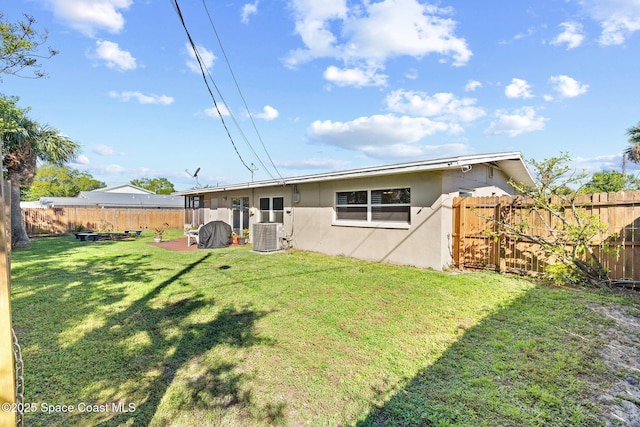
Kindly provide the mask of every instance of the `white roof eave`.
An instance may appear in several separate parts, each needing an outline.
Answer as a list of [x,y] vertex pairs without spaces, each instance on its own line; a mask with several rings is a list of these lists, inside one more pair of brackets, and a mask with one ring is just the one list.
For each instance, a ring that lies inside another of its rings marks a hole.
[[440,159],[380,166],[334,172],[273,180],[236,184],[225,186],[189,190],[173,193],[173,195],[185,196],[245,189],[290,185],[317,182],[322,182],[343,179],[348,179],[404,173],[457,169],[465,165],[488,163],[494,163],[515,181],[532,185],[534,181],[525,164],[520,152],[507,152],[492,154],[463,156]]

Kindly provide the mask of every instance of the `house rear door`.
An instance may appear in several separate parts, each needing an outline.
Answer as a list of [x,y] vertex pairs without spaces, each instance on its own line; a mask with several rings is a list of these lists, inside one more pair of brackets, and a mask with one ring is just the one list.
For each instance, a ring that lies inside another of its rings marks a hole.
[[242,236],[242,231],[249,228],[249,197],[242,197],[238,198],[232,198],[232,214],[233,230],[237,235]]

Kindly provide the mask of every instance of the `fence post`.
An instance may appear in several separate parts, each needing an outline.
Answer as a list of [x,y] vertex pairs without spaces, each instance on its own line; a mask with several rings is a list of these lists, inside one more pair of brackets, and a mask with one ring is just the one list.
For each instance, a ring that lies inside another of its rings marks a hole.
[[453,260],[454,264],[458,269],[464,268],[464,260],[461,260],[461,256],[462,252],[461,248],[463,244],[462,241],[464,238],[464,222],[465,198],[454,198],[453,209],[453,222],[454,220],[452,242]]
[[[0,193],[2,197],[0,213],[0,404],[16,404],[16,393],[15,370],[13,346],[12,324],[10,298],[10,240],[7,242],[7,217],[7,205],[10,206],[10,191],[6,190],[4,178],[0,174]],[[0,410],[0,426],[16,426],[16,412]]]
[[499,234],[501,225],[501,209],[503,197],[499,196],[495,196],[493,200],[497,200],[496,205],[494,212],[494,222],[496,229],[494,230],[498,233],[497,248],[497,268],[499,273],[504,273],[506,270],[506,252],[503,243],[504,238]]

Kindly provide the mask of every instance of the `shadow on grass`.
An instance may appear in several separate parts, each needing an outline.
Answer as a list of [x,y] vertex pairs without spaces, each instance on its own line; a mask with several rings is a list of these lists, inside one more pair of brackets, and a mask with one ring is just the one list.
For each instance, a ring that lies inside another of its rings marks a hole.
[[72,234],[52,237],[46,237],[30,238],[32,245],[30,248],[13,250],[13,253],[17,254],[24,261],[38,260],[52,256],[59,256],[68,251],[73,251],[88,245],[104,245],[127,244],[134,242],[136,240],[124,240],[116,241],[114,240],[94,242],[90,241],[81,241]]
[[597,409],[590,400],[593,384],[604,377],[606,370],[598,360],[596,350],[598,345],[597,331],[605,320],[587,307],[585,303],[571,291],[534,288],[507,306],[502,308],[465,332],[435,363],[425,368],[392,395],[376,389],[377,402],[388,400],[380,406],[375,407],[364,420],[357,422],[356,427],[375,426],[478,426],[482,425],[529,426],[602,425],[597,416]]
[[[55,355],[46,357],[61,368],[46,372],[46,378],[31,379],[37,386],[32,388],[32,400],[51,401],[53,389],[65,396],[77,396],[78,401],[98,405],[124,402],[124,410],[130,402],[135,404],[135,411],[103,414],[30,414],[29,423],[35,425],[90,425],[109,426],[132,425],[138,426],[171,424],[171,418],[197,408],[224,410],[235,408],[245,418],[273,422],[283,419],[284,405],[254,404],[249,391],[242,389],[245,374],[238,370],[239,359],[233,359],[227,352],[225,357],[208,354],[218,346],[238,348],[270,344],[271,340],[254,335],[254,323],[268,313],[245,307],[217,307],[213,297],[193,292],[187,297],[175,296],[174,290],[188,284],[188,273],[201,264],[206,263],[213,254],[209,253],[194,261],[154,287],[121,311],[111,315],[97,327],[65,347],[51,343],[49,350]],[[72,293],[79,304],[78,313],[69,315],[78,319],[91,314],[97,303],[112,304],[125,296],[114,291],[117,281],[107,277],[111,268],[101,269],[91,261],[84,266],[96,275],[90,282],[103,283],[105,295],[98,297],[95,290],[83,299],[81,286],[76,286]],[[139,274],[139,280],[148,280],[150,272],[129,273],[130,266],[143,260],[128,255],[111,261],[122,269],[121,274]],[[64,286],[56,286],[48,296],[54,298],[64,298]],[[104,263],[115,257],[102,258],[94,263]],[[42,298],[45,293],[25,298]],[[202,315],[209,321],[198,322]],[[217,312],[214,318],[206,313]],[[85,301],[91,296],[95,301]]]
[[[147,255],[134,255],[130,254],[112,255],[91,258],[63,266],[54,261],[54,255],[37,257],[37,262],[24,263],[25,259],[21,254],[20,260],[24,264],[18,269],[12,269],[12,279],[15,284],[21,284],[12,288],[12,301],[15,317],[28,319],[36,316],[39,310],[43,310],[46,318],[53,315],[58,318],[49,334],[65,330],[66,326],[75,324],[81,321],[88,315],[96,313],[97,309],[123,301],[127,294],[126,287],[133,283],[146,283],[152,281],[152,275],[149,271]],[[15,329],[20,337],[22,327],[18,324]]]

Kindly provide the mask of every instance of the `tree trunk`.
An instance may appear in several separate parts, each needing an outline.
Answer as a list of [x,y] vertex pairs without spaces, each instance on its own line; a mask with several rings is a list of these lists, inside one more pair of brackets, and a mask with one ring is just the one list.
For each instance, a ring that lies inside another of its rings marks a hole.
[[19,249],[31,247],[31,243],[27,234],[25,225],[20,206],[20,188],[19,184],[20,180],[18,176],[13,176],[11,173],[9,177],[11,190],[11,221],[12,249]]

